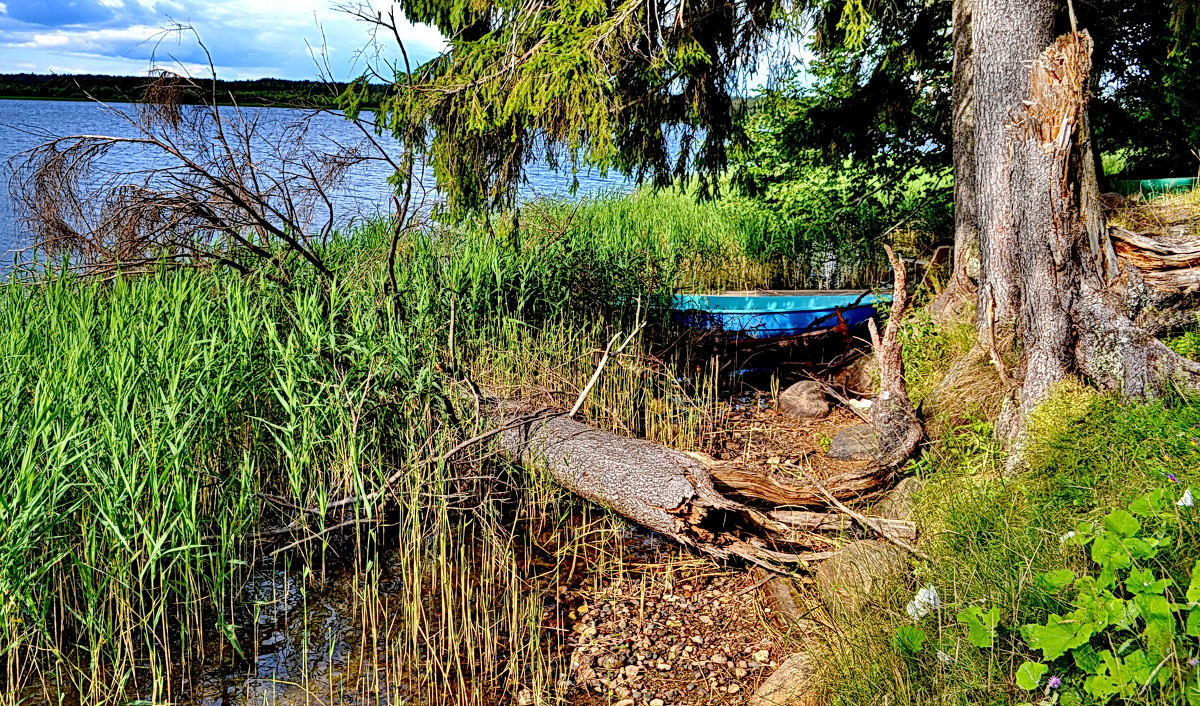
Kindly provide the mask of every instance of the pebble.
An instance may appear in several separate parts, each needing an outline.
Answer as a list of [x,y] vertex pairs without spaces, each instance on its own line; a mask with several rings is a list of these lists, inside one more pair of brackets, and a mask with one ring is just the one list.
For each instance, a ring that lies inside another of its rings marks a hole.
[[740,684],[733,683],[728,685],[727,690],[728,693],[734,694],[738,693],[741,689]]
[[624,699],[616,702],[613,706],[634,706],[635,702],[633,699]]
[[624,671],[627,677],[631,678],[637,676],[639,671],[639,667],[635,664],[632,664],[625,666]]
[[612,670],[618,669],[624,666],[625,660],[615,654],[610,653],[602,656],[598,661],[599,666]]
[[649,702],[649,706],[665,706],[665,702],[661,699],[656,698]]

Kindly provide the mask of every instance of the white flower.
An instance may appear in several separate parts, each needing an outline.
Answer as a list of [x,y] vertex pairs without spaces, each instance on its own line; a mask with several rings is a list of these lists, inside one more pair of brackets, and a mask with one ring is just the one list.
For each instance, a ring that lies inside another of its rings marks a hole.
[[948,664],[952,661],[952,657],[944,651],[939,651],[936,653],[936,657],[941,663]]
[[1065,543],[1077,535],[1075,531],[1069,531],[1059,537],[1060,543]]
[[914,621],[918,621],[931,611],[941,606],[941,602],[936,589],[931,583],[918,591],[913,601],[909,602],[906,608],[907,612]]
[[1187,507],[1189,508],[1194,506],[1194,496],[1190,487],[1185,490],[1179,501],[1175,504],[1180,507]]

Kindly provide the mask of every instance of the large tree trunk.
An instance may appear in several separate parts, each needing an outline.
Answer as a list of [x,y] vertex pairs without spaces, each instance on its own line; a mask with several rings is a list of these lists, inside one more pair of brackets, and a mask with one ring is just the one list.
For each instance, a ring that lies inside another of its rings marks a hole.
[[1052,393],[1056,383],[1080,373],[1100,387],[1136,397],[1156,396],[1172,386],[1195,387],[1200,378],[1200,364],[1182,358],[1132,322],[1120,287],[1118,262],[1099,201],[1099,190],[1087,113],[1090,89],[1092,39],[1085,30],[1062,36],[1030,63],[1029,91],[1009,119],[1002,124],[1008,143],[1012,202],[1021,204],[1014,212],[1011,232],[1016,249],[1019,301],[1018,345],[1020,356],[1013,396],[998,425],[1002,434],[1019,443],[1029,413]]
[[953,269],[947,286],[932,304],[933,313],[940,320],[956,319],[974,298],[980,273],[979,223],[975,160],[974,65],[972,46],[972,24],[973,0],[953,0],[953,22],[952,146],[954,175],[954,252]]
[[1013,188],[1013,168],[1007,124],[1029,92],[1029,65],[1050,42],[1056,4],[1051,0],[975,0],[972,20],[975,122],[975,179],[977,186],[981,267],[981,279],[978,295],[978,319],[983,341],[999,341],[1000,353],[1008,349],[1015,333],[1020,300],[1016,214],[1023,196]]

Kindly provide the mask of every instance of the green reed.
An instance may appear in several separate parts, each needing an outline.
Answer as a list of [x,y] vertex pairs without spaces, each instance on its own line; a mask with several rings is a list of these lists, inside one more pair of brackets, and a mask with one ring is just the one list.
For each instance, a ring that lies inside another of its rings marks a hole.
[[[672,363],[649,356],[653,334],[667,324],[662,304],[675,288],[777,286],[781,270],[744,252],[745,235],[713,210],[669,196],[527,207],[519,229],[471,224],[413,232],[399,244],[396,297],[387,296],[383,268],[390,227],[375,222],[331,243],[325,256],[340,275],[332,286],[305,283],[302,270],[287,285],[220,270],[166,270],[154,276],[93,283],[63,275],[0,290],[0,702],[185,702],[201,669],[219,663],[236,666],[253,657],[259,638],[246,585],[254,568],[290,565],[312,590],[332,571],[348,571],[361,633],[354,671],[335,686],[431,703],[484,704],[528,690],[540,703],[553,697],[562,667],[553,660],[560,633],[545,630],[543,594],[617,556],[622,522],[561,492],[537,470],[514,467],[481,447],[454,459],[427,462],[489,424],[461,383],[466,375],[489,390],[567,407],[574,401],[612,335],[649,322],[634,346],[612,359],[582,413],[596,425],[686,448],[698,448],[715,391],[710,382],[695,399],[680,389]],[[337,701],[333,682],[314,692],[313,703]],[[385,560],[400,589],[381,590]],[[370,499],[393,476],[386,504]]]

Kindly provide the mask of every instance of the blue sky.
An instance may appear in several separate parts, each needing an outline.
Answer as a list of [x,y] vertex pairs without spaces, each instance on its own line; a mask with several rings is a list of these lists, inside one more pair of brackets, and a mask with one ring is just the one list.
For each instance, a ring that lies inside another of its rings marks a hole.
[[[239,79],[269,76],[296,79],[316,79],[319,73],[311,53],[326,48],[335,79],[344,80],[361,74],[364,63],[358,52],[370,42],[370,32],[365,24],[335,9],[335,0],[0,0],[0,73],[96,73],[120,75],[144,75],[153,58],[161,67],[179,70],[181,66],[199,76],[207,75],[204,56],[193,37],[164,36],[162,29],[173,22],[192,26],[210,51],[221,79]],[[442,37],[429,26],[404,25],[401,32],[412,59],[419,62],[441,51]],[[379,9],[391,8],[390,0],[369,0]]]

